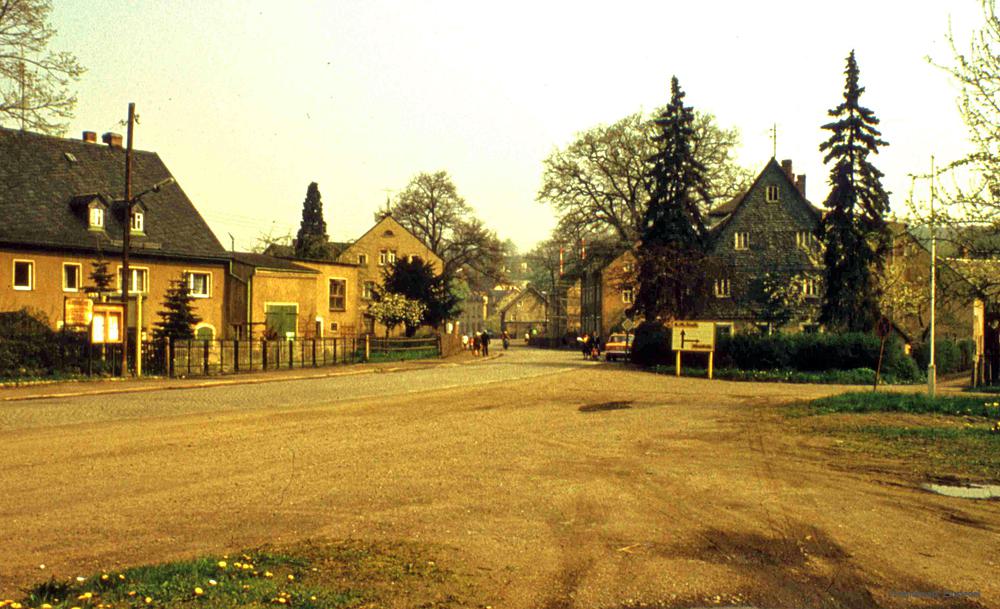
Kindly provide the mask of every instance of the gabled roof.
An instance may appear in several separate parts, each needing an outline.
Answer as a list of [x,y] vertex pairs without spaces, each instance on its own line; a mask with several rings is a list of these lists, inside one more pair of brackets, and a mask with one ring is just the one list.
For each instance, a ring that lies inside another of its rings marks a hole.
[[800,193],[798,188],[777,161],[772,157],[748,189],[734,197],[726,203],[716,207],[708,212],[708,216],[717,221],[710,230],[713,230],[734,215],[737,210],[741,207],[748,194],[758,187],[759,182],[769,173],[773,172],[781,175],[794,192],[798,193],[801,198],[806,204],[809,210],[815,214],[818,220],[822,218],[822,210],[808,201],[805,196]]
[[497,305],[497,310],[502,313],[507,311],[511,307],[530,293],[537,297],[543,304],[548,305],[548,301],[547,297],[531,285],[523,290],[513,293],[507,297]]
[[[112,252],[121,248],[124,215],[121,200],[124,194],[125,150],[104,145],[0,128],[0,240],[0,244],[19,246]],[[144,197],[145,215],[143,236],[130,236],[134,252],[145,255],[189,259],[224,258],[225,250],[178,184],[174,183]],[[155,152],[133,151],[133,192],[137,194],[172,175]],[[88,230],[87,215],[78,209],[97,197],[110,207],[105,215],[105,231]]]
[[376,231],[381,229],[383,233],[388,230],[391,231],[399,230],[408,234],[427,248],[429,254],[433,259],[424,260],[427,262],[435,262],[443,267],[444,261],[427,247],[425,243],[389,214],[385,214],[381,219],[376,222],[373,226],[354,242],[349,244],[340,252],[339,256],[344,256],[351,247],[361,242]]

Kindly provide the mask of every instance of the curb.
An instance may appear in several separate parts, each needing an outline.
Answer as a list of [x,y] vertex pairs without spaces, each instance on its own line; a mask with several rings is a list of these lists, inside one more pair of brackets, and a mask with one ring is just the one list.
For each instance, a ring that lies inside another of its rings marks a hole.
[[246,378],[232,377],[223,379],[202,381],[183,384],[160,386],[139,386],[99,389],[91,391],[82,390],[78,391],[59,392],[22,396],[0,397],[0,402],[10,402],[106,395],[197,389],[224,386],[261,384],[281,382],[364,375],[368,374],[393,373],[424,369],[478,364],[501,357],[503,353],[483,358],[479,358],[467,363],[439,363],[387,368],[372,368],[316,374],[307,374],[274,378]]

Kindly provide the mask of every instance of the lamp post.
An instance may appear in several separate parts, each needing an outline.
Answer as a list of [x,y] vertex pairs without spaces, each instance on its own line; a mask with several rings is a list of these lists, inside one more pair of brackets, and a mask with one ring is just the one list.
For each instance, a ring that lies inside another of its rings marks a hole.
[[929,334],[930,344],[928,371],[928,393],[931,398],[935,397],[936,393],[935,335],[936,284],[936,243],[934,201],[935,196],[934,183],[936,177],[934,163],[934,157],[932,154],[931,162],[930,207],[930,238],[931,242],[930,253],[931,260],[930,269],[930,330]]

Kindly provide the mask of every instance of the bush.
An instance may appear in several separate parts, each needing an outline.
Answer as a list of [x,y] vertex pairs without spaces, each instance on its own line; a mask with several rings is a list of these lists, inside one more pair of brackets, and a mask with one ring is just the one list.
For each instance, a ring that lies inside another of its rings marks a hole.
[[[935,340],[935,361],[937,374],[948,374],[972,369],[975,353],[975,346],[972,340],[955,341],[950,339],[941,338]],[[913,350],[913,356],[920,369],[926,370],[930,359],[930,347],[929,342],[916,345]]]
[[60,372],[79,372],[83,364],[82,358],[87,338],[86,333],[54,332],[49,326],[43,315],[24,309],[19,311],[0,313],[0,378],[16,378],[45,376]]
[[631,354],[631,358],[634,363],[644,366],[664,365],[673,361],[673,353],[671,349],[671,332],[662,323],[645,321],[635,329]]

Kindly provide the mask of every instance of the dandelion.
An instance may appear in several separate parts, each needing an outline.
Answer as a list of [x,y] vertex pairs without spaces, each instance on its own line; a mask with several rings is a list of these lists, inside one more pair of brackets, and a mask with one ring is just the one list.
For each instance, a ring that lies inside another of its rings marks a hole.
[[119,580],[124,581],[126,578],[127,577],[123,574],[119,574],[118,576]]
[[110,577],[108,574],[102,574],[100,578],[102,582],[103,581],[105,582],[109,581]]
[[144,598],[144,602],[147,604],[151,604],[153,600],[151,597],[147,596]]
[[93,597],[93,593],[88,591],[78,596],[78,600],[88,600],[92,598]]
[[40,607],[40,609],[52,609],[52,605],[48,603],[43,603]]
[[265,578],[269,578],[273,577],[273,573],[272,573],[269,571],[265,571],[264,576]]
[[76,581],[81,583],[86,581],[86,578],[81,576],[77,576],[76,579]]
[[215,586],[217,585],[217,581],[213,579],[209,579],[207,583],[211,586]]
[[292,574],[288,574],[287,579],[290,581],[294,581],[295,579],[294,575]]
[[194,593],[196,596],[200,596],[204,594],[203,588],[199,587],[195,587],[194,589]]
[[[217,564],[219,568],[224,569],[228,568],[227,567],[227,562],[224,560],[220,560]],[[239,563],[236,563],[236,566],[239,566]]]

